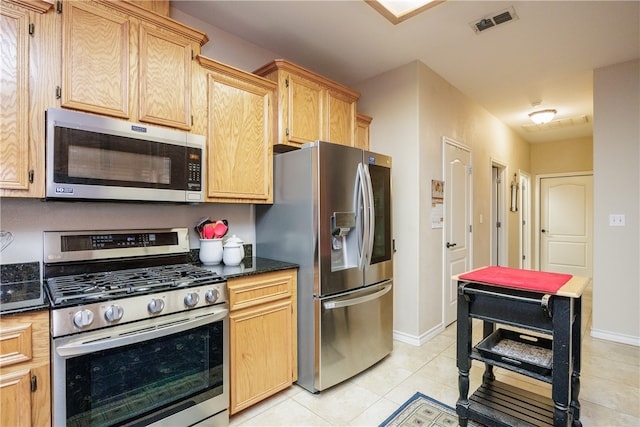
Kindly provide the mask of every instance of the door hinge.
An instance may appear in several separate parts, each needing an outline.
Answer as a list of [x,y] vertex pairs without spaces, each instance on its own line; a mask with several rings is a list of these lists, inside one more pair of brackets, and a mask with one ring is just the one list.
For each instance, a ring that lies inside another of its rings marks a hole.
[[29,26],[29,35],[33,37],[35,32],[35,25],[34,23],[30,23]]
[[472,175],[472,169],[471,165],[468,169],[469,176],[470,175]]
[[58,0],[56,3],[56,13],[61,14],[62,12],[62,2]]
[[285,79],[285,87],[289,88],[287,87],[289,87],[289,80],[287,79]]
[[30,184],[33,184],[34,180],[34,170],[32,169],[33,170],[29,170],[28,175],[28,179]]
[[498,221],[496,223],[496,228],[501,228],[501,223],[502,222]]
[[497,184],[501,184],[502,183],[501,178],[499,175],[496,179]]
[[30,382],[31,392],[35,392],[37,389],[37,376],[33,375],[30,380]]
[[473,227],[470,223],[469,228],[469,232],[472,233],[472,227]]
[[192,47],[191,50],[191,59],[194,60],[195,58],[195,53]]
[[55,95],[56,99],[61,99],[61,88],[60,86],[56,86]]
[[522,255],[522,259],[523,261],[526,260],[526,256],[524,255]]

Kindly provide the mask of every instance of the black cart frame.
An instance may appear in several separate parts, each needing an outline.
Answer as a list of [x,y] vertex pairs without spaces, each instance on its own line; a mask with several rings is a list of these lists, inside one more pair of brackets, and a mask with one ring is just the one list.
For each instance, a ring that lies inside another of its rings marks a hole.
[[[581,313],[583,286],[579,293],[571,296],[544,293],[458,279],[457,334],[457,365],[459,372],[459,397],[456,408],[460,426],[466,427],[469,419],[476,421],[488,426],[521,426],[552,425],[556,427],[580,427],[580,404],[578,399],[580,387]],[[483,320],[483,338],[487,338],[496,331],[496,324],[511,326],[550,335],[552,340],[552,367],[549,372],[540,372],[506,359],[487,357],[472,346],[473,319]],[[552,384],[551,399],[495,380],[493,366],[504,368]],[[469,397],[469,375],[472,358],[485,363],[482,385]]]

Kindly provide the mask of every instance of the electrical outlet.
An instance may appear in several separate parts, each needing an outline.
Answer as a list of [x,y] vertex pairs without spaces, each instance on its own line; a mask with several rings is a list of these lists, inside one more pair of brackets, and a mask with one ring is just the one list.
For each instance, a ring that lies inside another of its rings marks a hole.
[[625,215],[623,214],[610,214],[609,217],[609,225],[612,226],[625,226]]

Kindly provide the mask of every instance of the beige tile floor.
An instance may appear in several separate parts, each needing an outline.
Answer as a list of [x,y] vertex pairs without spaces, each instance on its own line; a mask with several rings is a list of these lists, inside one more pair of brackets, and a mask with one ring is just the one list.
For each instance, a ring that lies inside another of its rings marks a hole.
[[[458,397],[455,355],[455,322],[436,337],[419,347],[396,341],[392,353],[370,369],[334,387],[317,394],[313,394],[296,385],[231,417],[230,426],[377,426],[417,391],[427,395],[453,407]],[[615,343],[590,337],[589,333],[591,322],[591,293],[587,292],[583,299],[583,332],[580,400],[581,404],[581,420],[584,426],[640,426],[640,347]],[[496,377],[501,381],[527,388],[540,394],[550,395],[550,385],[497,368]],[[472,391],[481,383],[482,365],[474,361],[470,376]],[[477,341],[482,328],[474,324],[474,335]]]

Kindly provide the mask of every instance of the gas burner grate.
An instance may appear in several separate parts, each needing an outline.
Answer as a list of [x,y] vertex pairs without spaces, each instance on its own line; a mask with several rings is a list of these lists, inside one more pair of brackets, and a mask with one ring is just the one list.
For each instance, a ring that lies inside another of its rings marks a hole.
[[69,303],[122,297],[128,294],[139,293],[181,287],[188,287],[219,282],[225,279],[214,272],[189,264],[174,264],[153,267],[114,271],[87,273],[65,276],[54,277],[47,279],[47,285],[54,305]]

